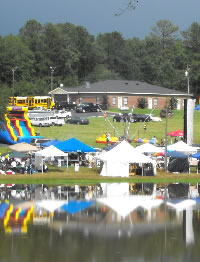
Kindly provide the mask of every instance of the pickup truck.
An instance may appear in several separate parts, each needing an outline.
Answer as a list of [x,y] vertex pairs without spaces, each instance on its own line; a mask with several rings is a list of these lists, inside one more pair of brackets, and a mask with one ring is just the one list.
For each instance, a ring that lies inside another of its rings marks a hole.
[[54,109],[61,110],[65,110],[69,111],[77,109],[76,108],[76,104],[74,103],[69,102],[65,101],[56,101],[55,104]]

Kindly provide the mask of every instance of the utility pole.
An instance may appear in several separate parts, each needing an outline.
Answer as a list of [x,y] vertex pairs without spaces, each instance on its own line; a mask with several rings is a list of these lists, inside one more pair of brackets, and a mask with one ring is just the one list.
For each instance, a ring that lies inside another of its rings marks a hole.
[[55,67],[54,67],[50,66],[51,76],[51,92],[53,88],[53,78],[54,70],[57,68]]
[[166,118],[165,133],[165,153],[164,164],[164,168],[166,172],[167,170],[167,152],[168,140],[168,136],[167,138],[168,134],[168,106],[167,104],[166,111]]
[[188,64],[187,63],[187,68],[185,72],[185,75],[187,79],[187,82],[188,94],[190,93],[190,86],[189,73],[190,68]]
[[14,105],[14,95],[15,81],[15,71],[17,70],[17,66],[16,65],[13,69],[12,67],[12,97],[13,95],[12,100],[12,105]]

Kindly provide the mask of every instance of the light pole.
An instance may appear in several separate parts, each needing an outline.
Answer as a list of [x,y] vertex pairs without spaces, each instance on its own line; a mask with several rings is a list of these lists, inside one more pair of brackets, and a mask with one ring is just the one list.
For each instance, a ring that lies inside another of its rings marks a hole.
[[14,91],[15,83],[15,72],[17,68],[17,66],[13,68],[12,69],[12,79],[13,85],[13,89]]
[[53,78],[54,70],[57,68],[55,67],[54,67],[50,66],[51,76],[51,92],[53,88]]
[[17,66],[16,65],[13,69],[12,67],[12,90],[13,88],[12,93],[12,97],[13,95],[12,100],[12,105],[14,105],[14,95],[15,81],[15,71],[17,70]]
[[185,72],[185,75],[187,79],[188,95],[190,92],[190,88],[189,75],[189,71],[190,69],[188,65],[187,64],[187,68]]

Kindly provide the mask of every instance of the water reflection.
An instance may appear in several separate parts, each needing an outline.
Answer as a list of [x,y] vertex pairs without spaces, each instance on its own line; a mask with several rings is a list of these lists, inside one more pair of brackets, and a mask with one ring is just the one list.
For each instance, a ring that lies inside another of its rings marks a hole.
[[1,201],[0,208],[0,240],[1,254],[0,261],[53,261],[66,259],[70,261],[165,261],[197,261],[200,253],[198,246],[200,241],[199,231],[200,227],[199,196],[199,185],[179,184],[160,185],[152,184],[131,184],[125,183],[115,184],[102,183],[97,185],[83,186],[76,185],[72,186],[67,185],[61,186],[33,185],[1,185],[0,192]]

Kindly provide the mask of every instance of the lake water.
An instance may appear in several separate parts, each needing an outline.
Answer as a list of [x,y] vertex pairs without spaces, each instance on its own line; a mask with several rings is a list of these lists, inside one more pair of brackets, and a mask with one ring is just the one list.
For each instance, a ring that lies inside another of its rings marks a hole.
[[111,184],[103,183],[98,185],[82,186],[77,185],[73,186],[19,185],[1,185],[0,190],[0,262],[58,262],[62,261],[79,262],[125,262],[134,261],[138,262],[147,261],[167,261],[194,262],[200,260],[200,210],[199,185],[179,184],[160,185],[152,184],[138,184],[118,183]]

